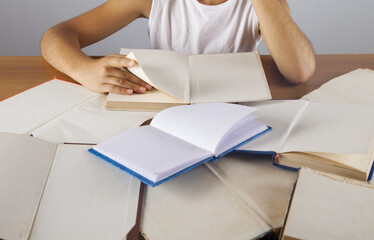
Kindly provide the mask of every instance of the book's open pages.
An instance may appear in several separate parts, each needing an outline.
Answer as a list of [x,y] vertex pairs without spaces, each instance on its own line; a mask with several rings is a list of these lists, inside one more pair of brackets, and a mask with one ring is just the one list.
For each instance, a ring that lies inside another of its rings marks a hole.
[[218,240],[235,239],[239,240],[256,239],[261,236],[272,230],[271,225],[267,222],[257,213],[231,189],[213,172],[207,166],[203,165],[188,172],[173,180],[160,185],[156,188],[147,188],[143,209],[141,226],[141,230],[147,239],[160,239],[171,240],[178,239],[182,240],[197,239],[213,239]]
[[[176,52],[164,50],[121,49],[121,54],[125,54],[128,58],[136,60],[139,64],[127,70],[142,79],[168,97],[163,97],[151,91],[143,94],[134,94],[136,98],[131,99],[131,96],[119,95],[110,93],[106,102],[106,108],[115,110],[124,109],[134,109],[135,104],[140,109],[157,109],[161,110],[169,106],[165,103],[177,105],[192,103],[215,102],[235,102],[254,101],[270,99],[271,95],[266,78],[258,52],[216,54],[184,55]],[[154,102],[154,106],[150,103]]]
[[[258,151],[272,151],[280,154],[277,163],[281,165],[297,168],[301,166],[306,166],[320,170],[331,172],[358,179],[367,180],[373,162],[374,142],[373,144],[374,134],[374,107],[361,105],[345,104],[314,103],[303,100],[289,100],[287,101],[277,101],[254,104],[258,109],[259,120],[273,126],[274,130],[270,133],[262,138],[257,139],[239,148],[239,150]],[[274,116],[275,113],[279,113],[276,119]],[[353,155],[355,160],[351,159]]]
[[101,239],[123,239],[135,224],[140,182],[132,177],[96,158],[87,152],[89,145],[62,144],[56,145],[25,135],[19,135],[7,133],[0,133],[0,148],[2,154],[0,164],[0,190],[1,194],[0,203],[0,239]]
[[0,123],[0,132],[4,132],[24,134],[31,134],[36,137],[50,142],[59,143],[64,142],[87,143],[96,143],[104,140],[124,130],[136,127],[154,116],[157,112],[106,111],[103,107],[106,97],[107,96],[93,92],[80,85],[60,80],[54,79],[0,102],[0,110],[1,114]]
[[373,221],[374,223],[374,207],[373,203],[374,199],[374,186],[350,179],[328,174],[315,172],[309,169],[301,168],[293,195],[284,229],[282,239],[371,239],[374,234]]
[[306,99],[312,102],[337,103],[351,104],[355,104],[374,105],[374,71],[370,69],[357,69],[355,70],[333,79],[324,84],[319,88],[304,96],[303,95],[303,99]]
[[[93,147],[91,152],[138,177],[146,183],[153,186],[157,185],[162,181],[188,168],[209,160],[216,159],[234,147],[268,130],[267,126],[255,120],[256,116],[252,114],[255,109],[248,107],[233,104],[219,103],[207,103],[182,106],[170,108],[162,111],[152,120],[151,125],[128,130],[117,135]],[[139,159],[139,153],[141,153],[141,159]]]

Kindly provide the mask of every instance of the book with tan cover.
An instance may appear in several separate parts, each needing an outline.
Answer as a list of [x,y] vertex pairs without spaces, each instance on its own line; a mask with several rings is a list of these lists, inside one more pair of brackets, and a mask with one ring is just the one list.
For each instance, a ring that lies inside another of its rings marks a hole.
[[374,187],[373,185],[334,175],[313,171],[311,169],[301,168],[299,174],[291,202],[289,208],[287,217],[281,239],[322,239],[354,239],[358,240],[365,239],[372,239],[374,232],[373,224],[374,222],[374,204]]
[[237,150],[249,153],[259,153],[272,155],[275,165],[288,168],[295,169],[303,166],[330,173],[365,181],[371,179],[373,171],[374,151],[374,106],[367,105],[347,104],[319,103],[311,102],[304,100],[285,100],[281,101],[272,101],[249,104],[256,107],[259,118],[264,123],[273,127],[272,131],[260,138],[246,144]]
[[122,95],[109,93],[105,104],[106,108],[114,110],[139,110],[158,111],[171,106],[195,103],[218,102],[242,102],[272,99],[266,78],[258,52],[233,53],[219,54],[205,54],[191,55],[187,56],[173,51],[161,50],[121,49],[121,54],[125,54],[128,58],[136,60],[138,64],[134,67],[127,69],[132,73],[149,84],[153,86],[154,90],[142,94]]

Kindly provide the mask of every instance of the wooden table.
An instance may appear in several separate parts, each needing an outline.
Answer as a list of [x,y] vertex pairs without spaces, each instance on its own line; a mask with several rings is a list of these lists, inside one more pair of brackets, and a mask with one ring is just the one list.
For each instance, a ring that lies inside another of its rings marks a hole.
[[[315,74],[308,82],[298,85],[291,85],[286,82],[280,74],[271,56],[267,55],[261,56],[262,61],[269,84],[273,99],[297,99],[317,88],[327,81],[338,76],[358,68],[369,68],[374,70],[374,54],[362,54],[358,55],[316,55],[316,61],[317,65]],[[40,56],[26,56],[16,57],[0,56],[0,100],[2,100],[56,77],[56,78],[70,81],[74,81],[71,78],[55,69],[50,65]]]

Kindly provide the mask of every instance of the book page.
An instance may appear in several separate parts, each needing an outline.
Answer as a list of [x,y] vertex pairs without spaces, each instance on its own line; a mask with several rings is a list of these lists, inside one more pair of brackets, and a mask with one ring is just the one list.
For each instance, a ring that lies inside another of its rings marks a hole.
[[66,142],[71,143],[89,143],[96,144],[125,130],[137,127],[149,119],[156,115],[156,112],[144,112],[122,111],[108,111],[103,108],[106,96],[104,95],[99,95],[99,96],[66,112],[53,120],[33,130],[32,133],[35,137],[56,143]]
[[151,123],[151,125],[167,133],[208,151],[212,153],[215,153],[217,147],[223,136],[234,126],[245,117],[251,115],[256,109],[235,104],[215,103],[207,103],[205,104],[195,104],[187,106],[182,106],[171,108],[164,110],[155,116]]
[[349,179],[339,178],[334,179],[329,177],[318,174],[309,169],[302,168],[300,171],[295,191],[293,196],[286,223],[284,232],[284,236],[295,239],[371,239],[374,234],[374,230],[372,226],[374,219],[374,204],[374,189],[370,187],[359,186],[355,184],[351,184]]
[[55,153],[56,145],[25,135],[21,135],[6,133],[0,133],[0,192],[0,239],[9,239],[23,240],[29,239],[30,233],[48,177]]
[[232,187],[235,191],[251,208],[256,210],[262,217],[275,228],[282,228],[290,197],[292,193],[297,176],[297,172],[273,167],[271,158],[267,156],[252,156],[248,159],[248,154],[239,152],[234,152],[223,157],[218,161],[205,163],[215,173]]
[[243,104],[257,108],[256,114],[259,115],[258,120],[272,127],[272,131],[269,132],[259,138],[255,139],[244,145],[238,148],[238,150],[257,151],[269,151],[278,152],[286,139],[292,128],[300,116],[307,106],[308,102],[304,100],[274,100],[270,101],[266,101],[253,103],[243,103]]
[[358,69],[333,79],[324,84],[319,88],[308,94],[302,97],[303,99],[307,99],[313,102],[338,103],[353,104],[357,104],[374,105],[374,71],[369,69]]
[[[139,72],[143,72],[152,83],[153,86],[172,97],[176,98],[185,102],[190,102],[190,90],[188,78],[189,78],[187,56],[173,51],[161,50],[153,50],[149,49],[145,50],[139,49],[125,49],[121,49],[121,53],[126,55],[132,52],[141,68],[137,69]],[[131,73],[132,68],[128,68]],[[140,79],[143,74],[139,74]]]
[[367,154],[374,135],[374,106],[344,104],[310,103],[307,108],[290,133],[279,152],[287,152],[295,151],[306,152],[322,152],[340,154]]
[[179,172],[184,169],[212,156],[213,154],[166,133],[151,126],[144,126],[125,131],[93,147],[93,149],[97,151],[124,166],[152,181],[157,182]]
[[208,239],[223,240],[232,239],[241,240],[256,239],[260,236],[270,231],[271,227],[260,218],[234,193],[213,173],[204,165],[198,167],[181,175],[173,180],[160,185],[156,188],[147,188],[143,209],[141,229],[148,239],[180,240],[201,239]]
[[0,110],[1,114],[0,123],[0,132],[21,133],[30,133],[35,129],[52,120],[69,110],[80,104],[85,102],[99,95],[99,94],[91,91],[77,84],[60,80],[54,79],[16,95],[1,102],[0,103]]
[[161,103],[181,103],[179,104],[186,103],[186,102],[180,100],[169,96],[160,91],[156,89],[153,89],[143,94],[137,94],[135,93],[131,95],[127,95],[111,93],[108,94],[107,102],[119,102],[138,103],[148,102]]
[[125,239],[126,235],[135,224],[140,182],[134,178],[108,163],[97,158],[87,151],[92,146],[86,145],[59,145],[50,175],[32,231],[31,239]]
[[191,93],[191,102],[195,103],[210,102],[239,102],[271,99],[271,95],[258,52],[249,52],[245,53],[215,54],[189,55]]

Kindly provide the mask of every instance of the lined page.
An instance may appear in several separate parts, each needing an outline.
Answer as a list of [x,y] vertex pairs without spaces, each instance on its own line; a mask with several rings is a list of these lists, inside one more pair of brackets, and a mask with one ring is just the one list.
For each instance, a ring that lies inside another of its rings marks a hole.
[[176,173],[185,168],[186,168],[213,155],[206,151],[184,141],[159,130],[151,126],[142,127],[131,129],[113,137],[95,146],[94,149],[124,166],[136,172],[150,180],[156,182]]
[[237,123],[243,118],[249,115],[255,111],[255,108],[248,107],[234,104],[220,103],[208,103],[204,104],[197,104],[186,106],[180,106],[167,109],[155,116],[151,123],[151,125],[163,131],[213,153],[221,139],[229,129]]

